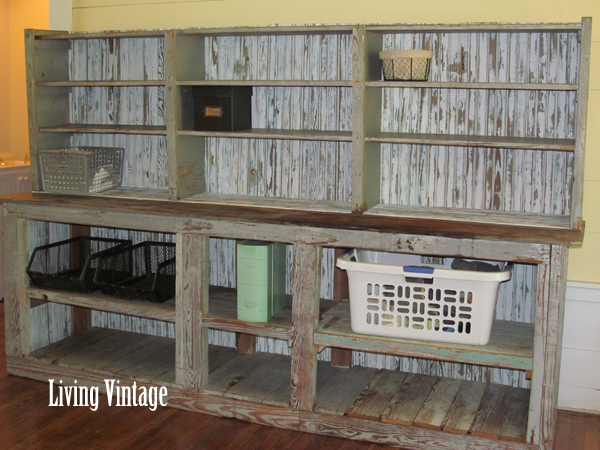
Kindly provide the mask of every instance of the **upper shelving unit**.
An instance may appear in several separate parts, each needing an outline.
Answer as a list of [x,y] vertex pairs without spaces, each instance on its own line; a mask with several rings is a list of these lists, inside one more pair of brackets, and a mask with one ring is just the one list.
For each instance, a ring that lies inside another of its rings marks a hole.
[[[591,22],[585,18],[580,24],[532,24],[380,25],[359,27],[356,32],[354,79],[354,173],[361,173],[353,181],[353,209],[358,211],[383,210],[390,214],[418,214],[443,216],[455,209],[466,217],[483,213],[493,216],[508,213],[517,221],[528,222],[535,215],[570,228],[582,228],[581,209],[582,175],[587,99]],[[433,53],[428,81],[382,81],[380,50],[428,49]]]
[[[158,199],[184,200],[288,209],[313,210],[318,202],[361,213],[393,215],[467,221],[509,216],[511,222],[582,230],[581,214],[591,23],[586,19],[576,24],[506,24],[290,26],[83,33],[29,31],[27,41],[32,168],[34,191],[42,191],[37,151],[81,145],[118,146],[126,149],[123,186],[118,193],[110,191],[96,195],[147,198],[159,191]],[[238,131],[198,131],[195,125],[194,88],[252,87],[251,127]],[[379,51],[393,49],[430,49],[434,52],[428,81],[382,81]]]

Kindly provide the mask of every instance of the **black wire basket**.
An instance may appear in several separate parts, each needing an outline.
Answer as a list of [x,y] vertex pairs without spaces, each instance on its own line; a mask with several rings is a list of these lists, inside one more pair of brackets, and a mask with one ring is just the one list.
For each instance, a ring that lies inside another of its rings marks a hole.
[[147,241],[122,249],[117,249],[104,255],[100,260],[94,281],[99,286],[102,293],[115,297],[131,300],[143,300],[161,303],[174,297],[176,276],[175,267],[175,243]]
[[433,52],[426,50],[391,50],[380,52],[380,57],[382,64],[382,70],[385,81],[428,81]]
[[123,248],[131,245],[131,240],[126,240],[81,236],[46,245],[36,247],[33,252],[28,265],[26,271],[33,285],[41,287],[58,289],[79,292],[92,292],[98,288],[94,280],[100,258],[105,252],[118,248]]

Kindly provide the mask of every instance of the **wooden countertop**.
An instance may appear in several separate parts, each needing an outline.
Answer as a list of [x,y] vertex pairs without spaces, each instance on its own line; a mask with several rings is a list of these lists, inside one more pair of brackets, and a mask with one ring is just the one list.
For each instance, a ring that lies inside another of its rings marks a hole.
[[34,206],[56,208],[79,209],[85,211],[119,212],[140,214],[140,217],[159,216],[225,221],[233,223],[287,225],[328,229],[368,231],[387,233],[422,235],[462,239],[480,239],[541,244],[581,245],[583,241],[584,225],[579,229],[548,227],[536,225],[483,223],[469,220],[448,220],[428,217],[422,218],[396,216],[296,210],[233,205],[210,204],[187,201],[174,201],[120,198],[101,196],[88,196],[64,195],[29,192],[0,197],[0,201],[6,205],[9,212],[23,213],[23,208]]

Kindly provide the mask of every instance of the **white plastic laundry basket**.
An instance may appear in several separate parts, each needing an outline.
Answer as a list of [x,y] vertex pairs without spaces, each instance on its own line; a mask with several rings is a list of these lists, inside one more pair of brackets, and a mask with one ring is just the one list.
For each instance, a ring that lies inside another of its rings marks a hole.
[[478,345],[484,345],[488,343],[495,313],[495,307],[500,283],[511,278],[511,266],[504,263],[492,263],[500,266],[500,272],[488,272],[450,269],[453,258],[423,257],[416,255],[356,250],[337,258],[337,267],[347,271],[349,281],[351,328],[355,333],[403,338]]

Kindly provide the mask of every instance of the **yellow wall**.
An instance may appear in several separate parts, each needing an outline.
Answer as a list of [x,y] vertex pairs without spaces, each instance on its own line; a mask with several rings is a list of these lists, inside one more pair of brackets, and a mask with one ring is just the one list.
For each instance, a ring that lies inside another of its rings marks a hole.
[[[10,91],[9,82],[10,81],[9,72],[5,66],[0,71],[0,152],[6,152],[10,151],[10,121],[8,112],[9,108]],[[0,61],[8,61],[9,55],[9,22],[8,18],[9,4],[9,0],[0,0]]]
[[24,34],[24,29],[29,28],[48,29],[48,0],[8,0],[8,7],[9,62],[10,92],[10,106],[8,110],[10,115],[10,151],[15,154],[17,160],[22,160],[29,149],[26,88]]
[[591,16],[594,20],[592,39],[592,60],[584,200],[584,217],[586,221],[586,233],[584,247],[571,250],[569,279],[573,281],[586,281],[600,283],[600,209],[597,205],[597,200],[600,196],[600,0],[469,0],[411,0],[305,0],[301,1],[279,0],[72,0],[73,12],[73,30],[78,31],[115,29],[171,28],[223,26],[313,23],[392,23],[513,22],[579,22],[583,16]]

